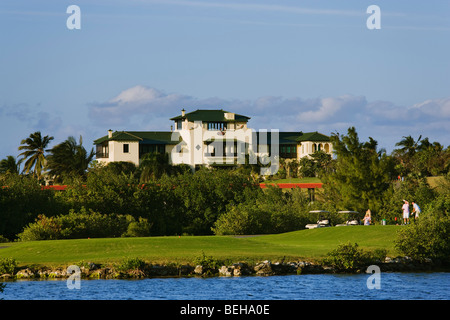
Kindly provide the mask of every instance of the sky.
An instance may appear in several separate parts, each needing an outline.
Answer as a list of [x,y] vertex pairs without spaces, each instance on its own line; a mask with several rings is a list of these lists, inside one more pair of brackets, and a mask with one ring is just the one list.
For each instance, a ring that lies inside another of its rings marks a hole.
[[[197,109],[222,109],[251,117],[249,127],[259,129],[347,134],[348,127],[355,127],[362,142],[371,137],[377,141],[379,147],[391,152],[404,136],[426,137],[447,147],[450,143],[450,1],[382,0],[316,0],[312,1],[224,0],[140,0],[39,1],[1,0],[0,8],[0,160],[9,155],[18,156],[20,141],[36,131],[54,137],[49,148],[72,136],[83,139],[83,145],[90,150],[94,140],[107,134],[107,130],[154,131],[169,131],[172,123],[169,119],[180,114],[183,107],[188,113]],[[371,4],[380,7],[380,29],[369,29],[367,25],[373,13],[366,10]],[[71,4],[80,7],[80,29],[69,29],[74,13],[66,10]]]

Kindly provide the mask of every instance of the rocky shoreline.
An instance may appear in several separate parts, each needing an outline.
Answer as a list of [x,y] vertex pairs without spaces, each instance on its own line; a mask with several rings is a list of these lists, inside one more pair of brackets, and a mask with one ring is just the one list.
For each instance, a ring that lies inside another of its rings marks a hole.
[[[241,262],[214,268],[200,265],[192,266],[188,264],[182,265],[171,263],[163,265],[159,264],[146,264],[138,268],[124,271],[112,266],[106,267],[91,262],[85,263],[79,267],[79,271],[78,276],[82,279],[136,279],[170,277],[206,277],[217,276],[228,277],[251,276],[297,275],[312,274],[342,273],[340,270],[307,261],[273,262],[267,260],[252,264]],[[441,265],[430,260],[422,262],[414,261],[408,257],[399,257],[395,258],[388,258],[383,262],[376,264],[380,269],[381,272],[425,272],[442,271],[443,269]],[[12,274],[6,274],[0,275],[0,281],[23,279],[34,280],[67,279],[74,273],[69,273],[65,267],[52,268],[40,267],[25,267]],[[350,273],[366,273],[367,267],[350,271]]]

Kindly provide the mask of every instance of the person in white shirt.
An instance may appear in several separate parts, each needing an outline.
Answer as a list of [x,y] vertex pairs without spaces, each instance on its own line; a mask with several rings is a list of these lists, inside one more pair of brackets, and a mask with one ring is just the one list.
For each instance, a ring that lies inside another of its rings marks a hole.
[[409,213],[410,215],[409,209],[409,205],[408,201],[404,200],[403,199],[404,203],[402,207],[403,212],[403,216],[404,224],[410,223],[409,222]]
[[412,213],[416,215],[414,216],[416,220],[418,218],[420,213],[421,213],[421,210],[419,206],[413,201],[412,203],[413,209]]
[[371,213],[370,208],[368,211],[367,209],[365,216],[363,220],[364,220],[364,225],[370,225],[371,221]]

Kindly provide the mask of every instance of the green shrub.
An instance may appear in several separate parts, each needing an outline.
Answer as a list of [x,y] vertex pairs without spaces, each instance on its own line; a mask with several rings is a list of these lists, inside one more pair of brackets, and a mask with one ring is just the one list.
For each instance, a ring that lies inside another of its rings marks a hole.
[[13,175],[6,176],[0,176],[0,234],[6,238],[11,240],[15,239],[16,235],[28,224],[33,222],[41,212],[46,212],[48,216],[53,216],[56,211],[60,210],[62,206],[56,198],[53,190],[42,190],[38,181],[29,176]]
[[353,244],[349,242],[345,244],[341,244],[335,249],[329,252],[326,257],[323,261],[324,265],[329,266],[337,270],[337,271],[350,272],[360,269],[372,264],[383,262],[386,257],[387,251],[384,249],[377,249],[372,252],[368,251],[368,252],[358,248],[358,243]]
[[308,222],[310,218],[307,214],[309,201],[307,200],[306,193],[296,189],[284,193],[280,188],[270,187],[255,194],[251,194],[245,201],[234,206],[228,206],[228,211],[219,216],[212,229],[216,235],[239,234],[257,234],[280,233],[303,229]]
[[126,257],[121,262],[116,268],[120,271],[126,272],[127,271],[134,270],[138,270],[142,271],[145,270],[146,266],[146,262],[138,257],[134,258],[130,258]]
[[16,269],[17,269],[17,263],[15,259],[11,258],[2,258],[4,259],[0,259],[0,275],[5,274],[14,274]]
[[146,219],[140,219],[137,221],[129,215],[103,214],[82,208],[78,213],[71,209],[69,214],[49,218],[44,215],[39,215],[35,222],[27,226],[18,236],[21,241],[49,240],[60,239],[68,239],[93,238],[129,236],[149,236],[150,224]]
[[148,221],[148,220],[141,217],[140,217],[138,221],[137,221],[133,218],[130,215],[131,219],[131,222],[129,222],[128,227],[126,233],[123,234],[124,237],[143,237],[150,236],[150,231],[151,225]]
[[422,213],[417,222],[403,227],[397,232],[397,237],[394,241],[395,247],[402,253],[414,259],[421,261],[427,258],[440,260],[445,263],[450,263],[450,217],[442,214],[438,214]]
[[196,257],[193,262],[195,266],[199,265],[203,267],[203,273],[207,275],[209,274],[213,274],[217,273],[219,268],[223,265],[224,265],[224,262],[215,258],[212,256],[206,256],[203,251],[201,255]]

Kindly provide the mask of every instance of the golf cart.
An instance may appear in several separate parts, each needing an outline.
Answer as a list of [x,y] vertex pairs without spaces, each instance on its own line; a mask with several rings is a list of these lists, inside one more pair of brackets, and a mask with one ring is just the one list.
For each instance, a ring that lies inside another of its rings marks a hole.
[[330,213],[329,211],[321,210],[312,210],[314,211],[309,211],[309,213],[318,213],[319,215],[319,219],[316,224],[307,224],[305,227],[305,228],[310,229],[326,227],[331,227],[329,215]]
[[338,214],[347,214],[348,220],[343,224],[338,224],[335,226],[345,226],[360,225],[361,223],[359,217],[360,219],[360,213],[356,211],[339,211]]

